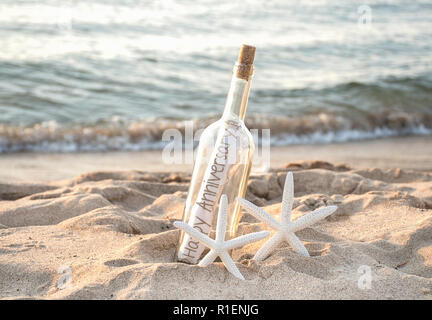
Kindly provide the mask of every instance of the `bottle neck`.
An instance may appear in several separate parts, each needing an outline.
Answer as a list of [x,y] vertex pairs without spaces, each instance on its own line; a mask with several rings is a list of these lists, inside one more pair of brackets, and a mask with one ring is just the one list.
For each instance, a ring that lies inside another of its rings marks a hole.
[[225,119],[238,119],[243,121],[245,116],[250,88],[251,80],[251,75],[248,80],[237,77],[235,71],[234,73],[231,82],[230,88],[228,94],[224,111],[222,118]]

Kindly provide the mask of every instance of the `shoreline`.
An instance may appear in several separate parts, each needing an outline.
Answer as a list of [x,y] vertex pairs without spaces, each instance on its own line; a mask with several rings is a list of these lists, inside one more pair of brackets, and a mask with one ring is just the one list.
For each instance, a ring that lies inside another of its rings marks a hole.
[[[136,170],[152,172],[192,172],[193,164],[163,164],[161,150],[145,150],[147,151],[124,152],[120,151],[91,153],[16,153],[0,155],[0,182],[18,182],[44,182],[68,179],[85,172],[100,171],[119,171]],[[337,164],[345,164],[352,167],[361,168],[369,168],[374,167],[382,169],[397,168],[409,170],[432,171],[432,137],[401,137],[314,145],[310,144],[306,145],[277,146],[271,147],[270,168],[279,168],[290,162],[295,162],[305,160],[315,160],[326,161]],[[258,173],[264,170],[255,165],[251,171]]]

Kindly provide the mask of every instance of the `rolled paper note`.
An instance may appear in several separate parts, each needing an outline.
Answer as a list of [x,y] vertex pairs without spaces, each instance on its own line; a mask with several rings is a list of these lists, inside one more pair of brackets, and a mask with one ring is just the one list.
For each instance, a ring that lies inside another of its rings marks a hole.
[[[191,212],[188,224],[207,236],[213,228],[212,224],[215,212],[218,206],[223,189],[229,178],[228,175],[231,166],[238,164],[238,148],[240,141],[240,137],[237,132],[239,128],[238,122],[227,120],[218,135],[215,146],[205,172],[197,198],[191,209]],[[197,264],[199,259],[206,247],[197,240],[185,233],[181,246],[178,251],[178,260],[192,264]]]

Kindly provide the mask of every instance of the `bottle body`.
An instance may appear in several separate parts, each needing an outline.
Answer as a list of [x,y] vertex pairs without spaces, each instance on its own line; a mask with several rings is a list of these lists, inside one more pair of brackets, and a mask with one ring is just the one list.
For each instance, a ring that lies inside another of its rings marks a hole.
[[[232,79],[224,112],[222,118],[205,129],[201,135],[198,147],[192,176],[183,216],[183,221],[205,234],[213,238],[216,224],[220,198],[223,193],[228,197],[228,218],[225,239],[233,238],[236,233],[240,217],[240,208],[236,197],[244,197],[246,192],[248,178],[251,170],[254,147],[253,137],[243,122],[247,104],[250,85],[250,79],[239,78],[234,75]],[[205,246],[182,231],[176,253],[176,260],[192,264],[196,264],[207,250]]]
[[[201,135],[188,194],[183,215],[183,221],[190,224],[202,232],[206,233],[213,239],[220,199],[221,194],[226,194],[228,199],[228,215],[227,228],[225,236],[226,240],[235,237],[240,217],[240,208],[236,198],[245,196],[248,178],[250,173],[254,148],[253,139],[249,131],[245,126],[242,120],[230,119],[221,119],[205,129]],[[176,258],[180,261],[196,264],[205,251],[203,247],[192,238],[186,239],[183,231],[177,249]],[[229,143],[220,142],[227,133],[236,137]],[[204,211],[206,219],[196,214],[197,210]]]

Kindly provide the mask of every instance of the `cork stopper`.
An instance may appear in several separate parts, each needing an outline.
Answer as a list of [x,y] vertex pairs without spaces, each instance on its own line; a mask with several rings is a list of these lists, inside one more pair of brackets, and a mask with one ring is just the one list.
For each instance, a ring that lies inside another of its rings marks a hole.
[[237,77],[245,80],[249,80],[249,77],[252,75],[253,71],[253,64],[255,53],[255,48],[256,47],[243,44],[240,50],[237,63],[236,62],[236,67],[235,72]]

